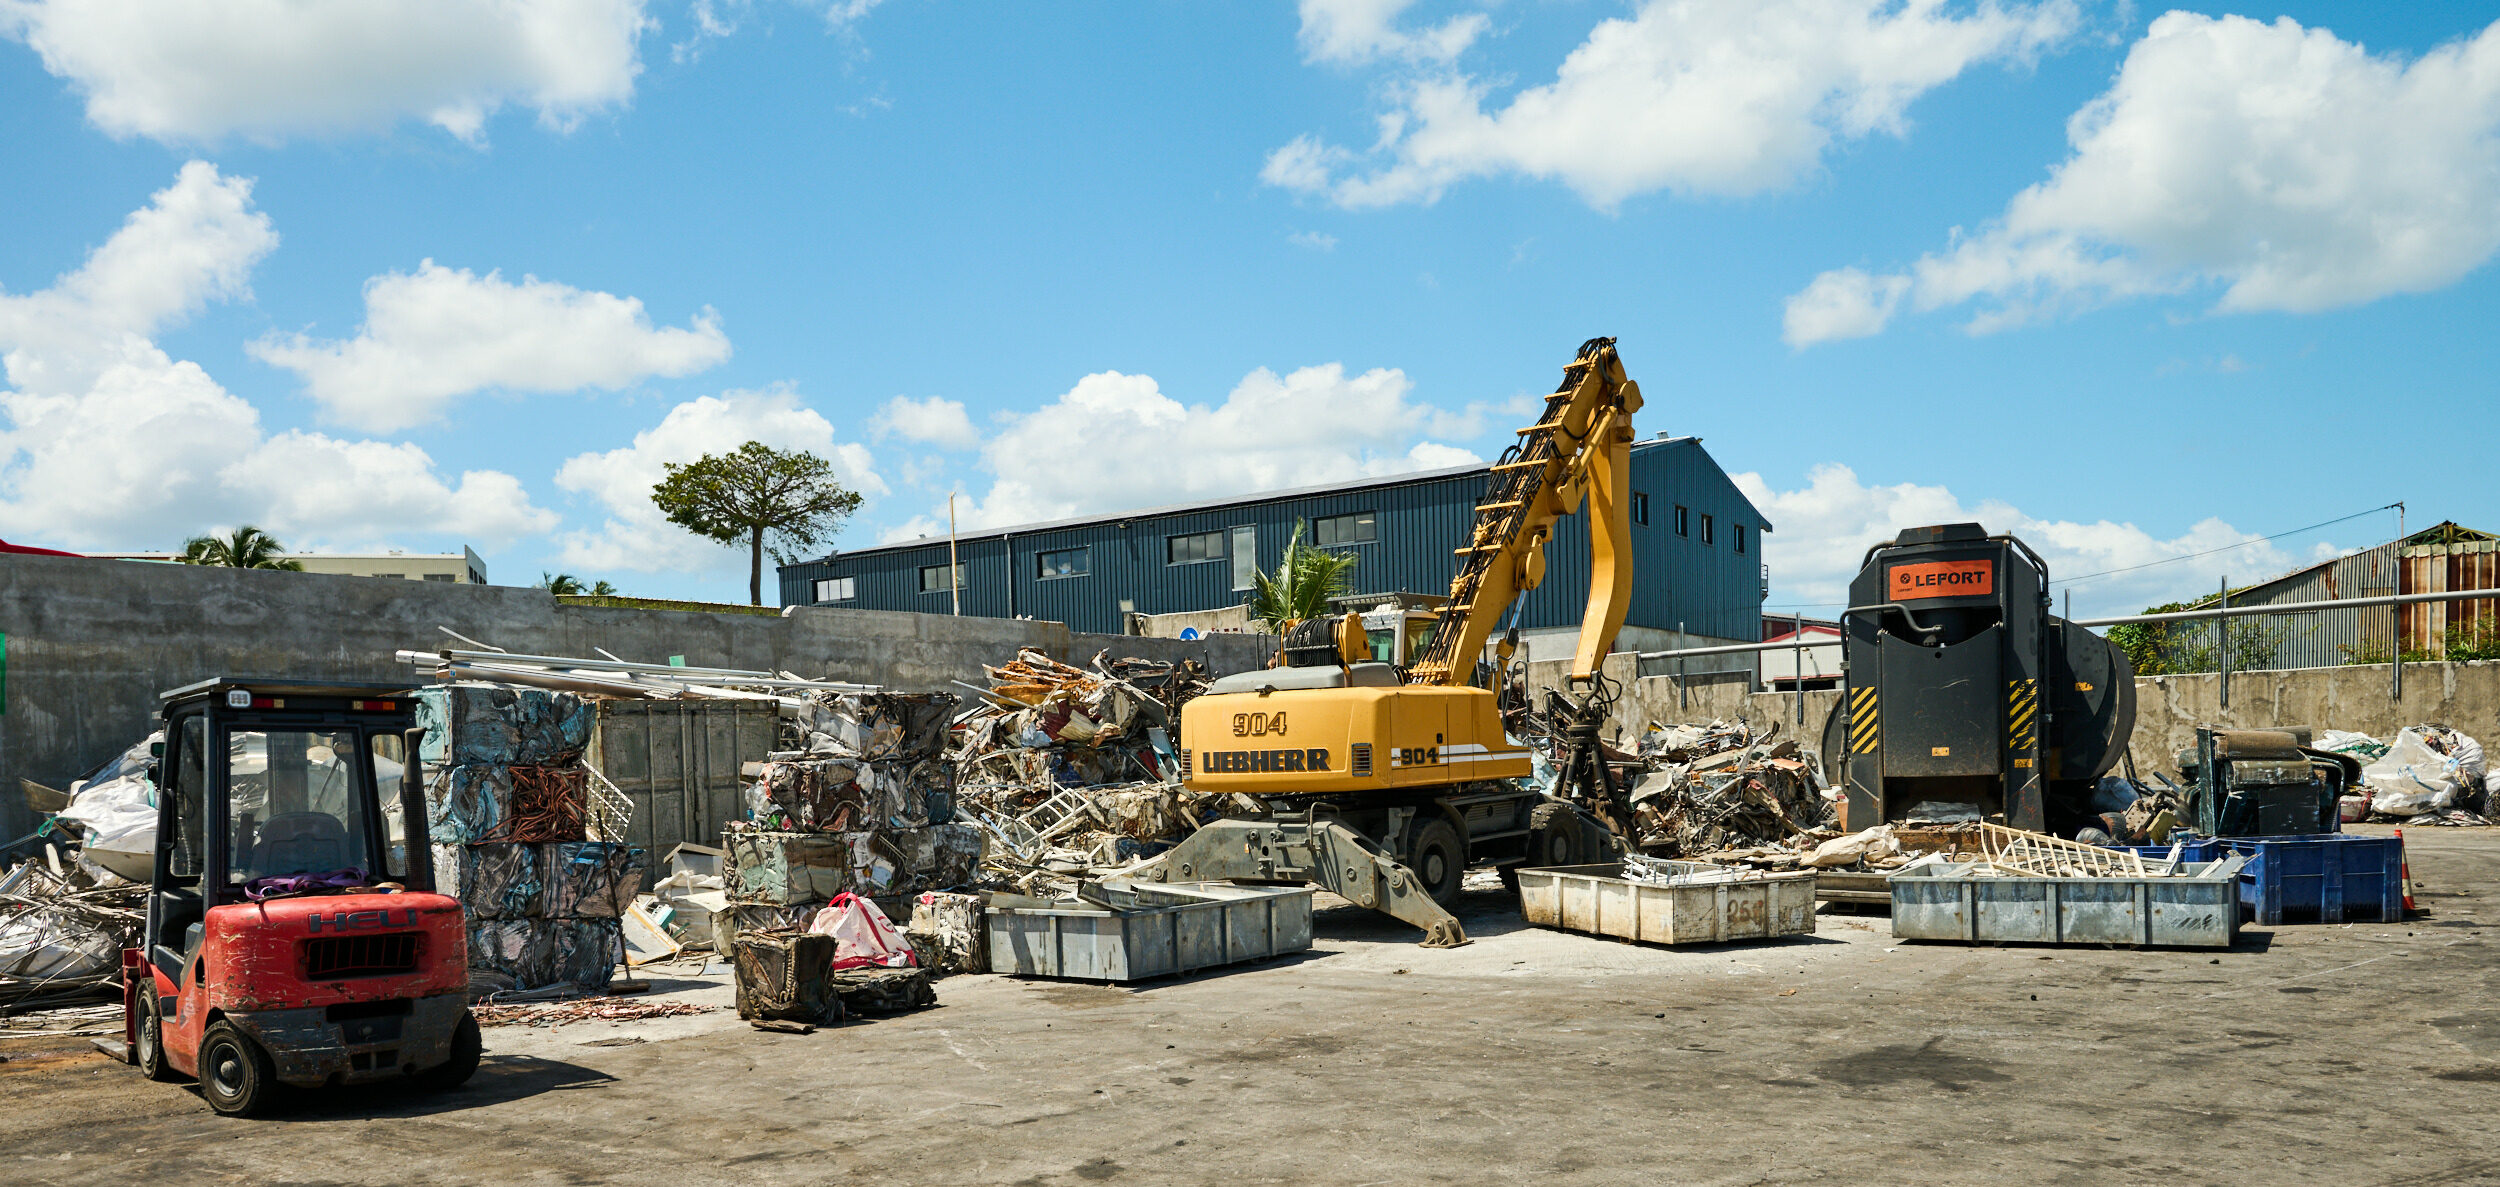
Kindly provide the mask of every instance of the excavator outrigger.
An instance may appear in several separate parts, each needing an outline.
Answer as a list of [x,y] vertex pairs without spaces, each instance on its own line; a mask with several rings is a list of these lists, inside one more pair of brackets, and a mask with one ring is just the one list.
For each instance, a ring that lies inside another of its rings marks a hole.
[[[1632,586],[1628,480],[1633,415],[1643,403],[1608,337],[1584,342],[1538,419],[1495,464],[1431,634],[1404,667],[1375,660],[1359,613],[1286,623],[1275,667],[1224,677],[1182,710],[1180,767],[1193,790],[1251,796],[1266,813],[1212,821],[1133,878],[1151,881],[1218,880],[1309,882],[1425,929],[1427,947],[1468,942],[1448,909],[1469,866],[1571,865],[1610,858],[1620,847],[1602,823],[1521,783],[1531,772],[1530,751],[1507,737],[1492,683],[1515,652],[1515,630],[1501,641],[1494,664],[1481,659],[1497,623],[1519,595],[1539,585],[1555,521],[1588,505],[1591,530],[1591,590],[1569,679],[1580,710],[1604,701],[1598,667],[1624,623]],[[1568,775],[1579,786],[1587,777],[1575,735]],[[1593,746],[1586,752],[1597,779],[1606,778]]]

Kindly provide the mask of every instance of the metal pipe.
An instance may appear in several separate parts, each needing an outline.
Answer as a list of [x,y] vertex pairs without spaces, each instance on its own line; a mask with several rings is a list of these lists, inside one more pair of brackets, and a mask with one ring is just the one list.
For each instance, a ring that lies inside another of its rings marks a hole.
[[[2402,615],[2391,607],[2391,700],[2401,701],[2403,689],[2403,656],[2405,640],[2401,635]],[[2399,529],[2395,545],[2395,576],[2393,588],[2399,597],[2404,594],[2406,564],[2405,557],[2405,508],[2401,500],[2396,506],[2399,516]]]
[[1795,695],[1795,721],[1801,725],[1805,722],[1805,695],[1802,665],[1802,614],[1792,614],[1792,677]]
[[2228,600],[2229,588],[2227,574],[2221,578],[2220,592],[2216,604],[2220,613],[2216,621],[2217,639],[2217,670],[2219,677],[2218,705],[2223,710],[2229,709],[2229,688],[2230,666],[2228,614],[2229,607]]
[[796,680],[765,672],[719,668],[664,665],[624,661],[447,649],[440,652],[401,651],[396,654],[401,661],[415,663],[439,660],[454,662],[539,665],[574,670],[644,673],[678,679],[691,676],[733,680],[738,683],[778,687],[816,688],[849,691],[875,691],[879,686],[845,682]]
[[[2239,617],[2444,601],[2500,600],[2500,589],[2494,589],[2345,599],[2273,605],[2246,605],[2229,607],[2227,612],[2209,609],[2111,617],[2088,620],[2070,620],[2070,625],[2088,628],[2137,623],[2190,621],[2221,617]],[[1637,653],[1640,659],[1660,659],[1710,655],[1751,653],[1787,647],[1786,641],[1712,646]]]
[[1932,628],[1921,624],[1908,607],[1898,602],[1849,607],[1843,611],[1842,620],[1844,624],[1851,616],[1888,611],[1898,612],[1915,632],[1928,635],[1941,634],[1940,628]]

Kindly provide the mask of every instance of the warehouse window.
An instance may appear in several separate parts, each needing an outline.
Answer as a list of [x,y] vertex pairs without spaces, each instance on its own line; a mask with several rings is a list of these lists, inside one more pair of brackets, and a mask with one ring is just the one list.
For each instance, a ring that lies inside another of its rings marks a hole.
[[1685,506],[1676,505],[1673,512],[1673,527],[1676,534],[1680,536],[1689,536],[1688,521],[1688,510]]
[[[922,593],[950,592],[946,577],[950,566],[942,565],[923,566],[920,570],[920,589]],[[960,589],[965,586],[963,565],[957,564],[952,567],[954,578],[954,588]]]
[[1250,591],[1255,586],[1257,549],[1255,525],[1243,525],[1230,528],[1231,582],[1235,591]]
[[1700,518],[1700,540],[1706,545],[1714,543],[1714,518],[1708,514],[1703,514]]
[[814,600],[818,603],[853,600],[855,596],[855,577],[822,578],[814,582]]
[[445,582],[452,582],[456,580],[456,574],[447,574],[434,573],[422,575],[425,581]]
[[1313,527],[1315,543],[1323,548],[1373,543],[1376,539],[1376,518],[1374,512],[1366,511],[1359,513],[1325,517],[1315,520]]
[[1743,524],[1732,525],[1732,544],[1734,552],[1741,554],[1746,553],[1747,539],[1747,529]]
[[1631,519],[1635,525],[1647,525],[1649,521],[1647,499],[1645,493],[1634,492],[1631,499]]
[[1090,559],[1088,549],[1084,547],[1038,552],[1038,577],[1044,579],[1050,579],[1085,576],[1090,574]]
[[1167,565],[1182,565],[1223,559],[1225,555],[1225,531],[1213,531],[1167,537]]

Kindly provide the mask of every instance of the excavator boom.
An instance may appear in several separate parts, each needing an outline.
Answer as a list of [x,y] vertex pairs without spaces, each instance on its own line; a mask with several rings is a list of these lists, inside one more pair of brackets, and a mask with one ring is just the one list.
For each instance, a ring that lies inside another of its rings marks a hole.
[[1632,584],[1628,484],[1633,414],[1643,405],[1637,384],[1627,378],[1611,337],[1585,342],[1535,424],[1517,431],[1519,438],[1494,465],[1467,541],[1456,551],[1458,567],[1432,636],[1408,671],[1409,683],[1457,686],[1473,682],[1476,663],[1498,619],[1515,598],[1542,582],[1545,549],[1557,518],[1577,512],[1585,498],[1590,511],[1591,589],[1571,673],[1575,683],[1592,679],[1626,618]]

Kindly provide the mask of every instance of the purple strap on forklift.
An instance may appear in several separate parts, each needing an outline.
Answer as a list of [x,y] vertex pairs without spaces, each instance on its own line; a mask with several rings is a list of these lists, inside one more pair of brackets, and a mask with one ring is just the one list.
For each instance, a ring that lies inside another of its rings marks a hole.
[[246,884],[244,891],[247,898],[255,901],[325,892],[333,892],[372,886],[371,877],[359,867],[322,873],[259,878]]

